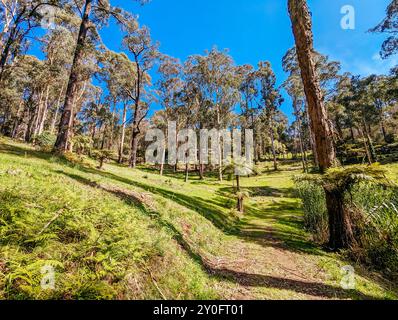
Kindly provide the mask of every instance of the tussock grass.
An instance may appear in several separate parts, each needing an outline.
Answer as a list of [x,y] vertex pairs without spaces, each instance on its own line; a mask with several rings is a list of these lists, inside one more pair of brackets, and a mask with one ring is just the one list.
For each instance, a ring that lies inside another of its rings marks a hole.
[[[339,288],[339,269],[345,263],[339,256],[327,254],[314,244],[305,230],[300,200],[295,195],[293,176],[301,171],[300,164],[291,162],[281,163],[279,171],[274,172],[270,163],[260,163],[257,176],[242,179],[241,184],[251,197],[245,202],[245,215],[236,215],[236,198],[231,181],[218,182],[216,176],[209,175],[203,182],[193,172],[187,184],[184,175],[166,171],[163,177],[151,168],[144,167],[134,170],[112,163],[105,164],[103,170],[98,170],[96,161],[70,154],[62,158],[38,151],[27,145],[3,139],[0,144],[0,298],[11,299],[226,299],[283,299],[334,298],[395,298],[394,294],[382,284],[365,274],[358,277],[358,290],[346,293]],[[40,286],[43,265],[52,265],[56,273],[56,290],[42,290]],[[288,279],[296,274],[309,279]]]

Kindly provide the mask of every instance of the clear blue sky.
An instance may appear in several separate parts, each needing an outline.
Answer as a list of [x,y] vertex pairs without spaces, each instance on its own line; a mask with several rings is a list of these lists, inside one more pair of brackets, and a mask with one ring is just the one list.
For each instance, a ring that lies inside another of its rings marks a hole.
[[[249,63],[254,65],[261,60],[267,60],[271,62],[280,83],[286,78],[281,66],[281,60],[285,52],[294,45],[287,9],[287,0],[154,0],[142,7],[137,5],[131,0],[114,0],[112,4],[121,6],[139,15],[139,22],[150,27],[153,38],[161,43],[161,51],[183,60],[190,55],[201,53],[216,46],[220,49],[228,48],[236,63],[241,64]],[[313,15],[315,46],[317,50],[342,63],[343,71],[349,71],[355,74],[367,75],[373,73],[385,73],[398,62],[397,56],[385,61],[381,61],[378,56],[382,41],[386,37],[367,33],[367,30],[378,24],[385,15],[385,10],[390,0],[309,0],[309,5]],[[340,26],[340,21],[343,16],[340,12],[343,5],[352,5],[356,11],[356,30],[343,30]],[[111,49],[120,50],[120,45],[112,26],[103,32],[103,40]],[[290,100],[287,98],[281,109],[290,116],[291,112]]]
[[[267,60],[271,62],[277,76],[279,85],[286,77],[282,69],[281,60],[286,51],[294,45],[287,9],[287,0],[154,0],[142,7],[132,0],[111,0],[112,5],[118,5],[139,15],[140,24],[149,26],[153,39],[161,43],[161,52],[185,60],[189,55],[202,53],[216,45],[220,49],[228,48],[236,63],[241,64],[249,63],[255,65],[261,60]],[[385,15],[385,10],[390,0],[308,0],[313,16],[313,21],[316,49],[321,52],[342,63],[343,71],[349,71],[355,74],[367,75],[373,73],[385,73],[398,62],[397,56],[385,61],[380,60],[378,54],[383,40],[386,36],[367,33],[368,30],[378,24]],[[121,51],[121,36],[116,26],[112,24],[101,32],[105,44],[112,50]],[[343,30],[340,26],[340,21],[343,16],[340,12],[343,5],[352,5],[356,11],[356,30]],[[291,118],[291,100],[286,97],[282,110]]]

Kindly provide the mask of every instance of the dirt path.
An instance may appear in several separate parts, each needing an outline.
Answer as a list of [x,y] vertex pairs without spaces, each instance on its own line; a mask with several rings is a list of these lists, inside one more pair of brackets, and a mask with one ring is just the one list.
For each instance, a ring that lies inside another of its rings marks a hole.
[[[224,285],[228,284],[228,280],[235,285],[231,286],[226,290],[228,299],[303,299],[308,300],[341,299],[372,299],[379,298],[358,290],[344,290],[340,285],[341,274],[333,276],[326,266],[331,263],[338,270],[343,263],[315,246],[309,241],[308,236],[302,229],[302,219],[296,212],[301,209],[297,206],[297,201],[289,197],[284,190],[273,189],[273,195],[277,193],[279,198],[267,196],[258,197],[254,199],[259,203],[257,211],[250,210],[241,223],[239,236],[225,248],[225,255],[211,258],[207,263],[211,272],[227,281]],[[369,281],[361,277],[356,276],[360,283]]]
[[[202,265],[203,269],[215,280],[215,288],[224,299],[381,299],[391,297],[391,293],[380,285],[381,282],[358,270],[356,276],[357,286],[355,290],[344,290],[340,284],[342,278],[341,267],[347,265],[339,256],[328,254],[313,244],[304,229],[300,203],[292,192],[292,173],[281,173],[275,176],[263,176],[256,180],[248,180],[244,182],[251,191],[252,197],[246,204],[246,213],[237,226],[237,230],[231,233],[224,231],[221,225],[229,219],[230,212],[226,209],[231,198],[227,195],[230,187],[229,183],[204,185],[201,181],[185,184],[177,179],[165,182],[157,175],[137,173],[134,179],[119,177],[120,171],[102,174],[105,178],[120,181],[129,188],[121,188],[114,185],[104,185],[99,187],[122,198],[128,197],[135,203],[141,204],[156,221],[171,231],[183,250]],[[199,231],[191,231],[194,224],[203,229]],[[207,230],[204,221],[208,224]]]

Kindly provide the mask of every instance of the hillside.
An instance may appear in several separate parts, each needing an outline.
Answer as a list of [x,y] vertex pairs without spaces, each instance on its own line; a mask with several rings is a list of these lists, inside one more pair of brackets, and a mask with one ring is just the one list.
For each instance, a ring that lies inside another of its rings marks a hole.
[[[393,299],[398,298],[390,282],[355,265],[357,276],[356,290],[343,290],[340,285],[342,266],[349,264],[339,255],[325,252],[315,246],[303,227],[301,203],[295,196],[292,177],[300,172],[300,164],[285,162],[278,172],[268,171],[267,164],[263,165],[261,175],[243,179],[242,186],[249,190],[250,198],[245,202],[246,214],[240,218],[234,209],[235,202],[231,194],[233,183],[229,181],[219,182],[210,178],[203,182],[194,175],[188,183],[184,183],[184,175],[161,176],[147,168],[131,169],[114,164],[107,164],[99,171],[92,160],[61,159],[48,153],[38,151],[28,146],[0,137],[0,299],[257,299]],[[42,290],[40,284],[42,276],[41,267],[51,264],[56,269],[55,290]]]

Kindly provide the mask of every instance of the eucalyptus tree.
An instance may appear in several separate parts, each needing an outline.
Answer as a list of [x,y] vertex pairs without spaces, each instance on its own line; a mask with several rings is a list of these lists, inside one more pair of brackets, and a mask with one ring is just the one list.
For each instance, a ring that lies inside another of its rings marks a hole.
[[370,76],[362,79],[359,77],[353,77],[352,82],[352,93],[351,98],[349,101],[349,106],[352,110],[350,113],[356,123],[357,128],[361,135],[363,140],[369,164],[371,164],[377,161],[377,156],[375,150],[371,130],[372,132],[371,126],[378,122],[378,112],[375,106],[373,93],[369,89],[374,77]]
[[[29,142],[33,136],[36,126],[34,124],[37,118],[38,105],[40,104],[40,98],[42,91],[41,84],[43,80],[43,73],[45,70],[45,63],[33,56],[22,56],[14,62],[13,68],[7,69],[4,74],[0,96],[0,108],[4,112],[1,120],[2,124],[2,128],[3,133],[10,135],[14,137],[19,136]],[[12,133],[10,130],[12,121]]]
[[43,22],[50,7],[58,7],[66,1],[56,0],[1,0],[2,7],[0,13],[0,18],[2,29],[0,33],[0,82],[3,76],[4,70],[8,63],[12,63],[16,56],[21,53],[21,52],[27,44],[27,38],[35,28],[42,26]]
[[275,127],[275,117],[277,114],[278,109],[282,103],[283,99],[276,85],[276,77],[273,71],[269,62],[260,62],[258,68],[257,75],[260,80],[261,84],[260,90],[261,98],[261,103],[264,107],[264,118],[267,122],[269,126],[269,132],[271,140],[271,148],[273,157],[274,171],[278,170],[277,158],[275,144],[275,134],[276,136]]
[[370,77],[367,92],[372,100],[375,107],[375,111],[377,112],[377,119],[380,126],[380,130],[382,134],[384,142],[387,144],[393,142],[392,138],[389,134],[389,130],[388,125],[390,121],[391,117],[391,108],[395,105],[396,100],[391,94],[390,87],[391,83],[391,79],[387,76],[377,76],[375,75]]
[[380,53],[381,57],[385,59],[397,53],[398,51],[398,0],[392,0],[388,6],[386,12],[386,16],[382,22],[374,28],[370,32],[386,33],[389,35],[387,39],[384,42]]
[[297,133],[302,163],[304,172],[308,172],[308,166],[307,161],[305,140],[304,139],[304,135],[303,124],[305,116],[305,97],[303,96],[303,92],[302,83],[300,77],[295,74],[291,74],[288,78],[282,85],[291,98],[293,103],[294,117],[295,115],[296,120],[294,124],[295,128],[295,132]]
[[[307,101],[311,123],[311,128],[315,134],[316,150],[318,155],[319,165],[322,172],[332,167],[336,164],[336,153],[330,125],[323,98],[323,94],[320,83],[319,76],[316,71],[316,66],[314,62],[314,56],[313,39],[311,15],[306,0],[288,0],[288,8],[291,20],[297,51],[297,55],[301,72],[301,76]],[[344,194],[339,190],[330,185],[324,187],[329,218],[329,246],[334,249],[348,248],[354,241],[354,237],[352,224],[350,214],[344,207]]]
[[129,106],[129,97],[128,93],[130,89],[136,85],[137,77],[137,71],[135,63],[129,59],[125,53],[118,53],[108,50],[103,53],[100,60],[101,62],[101,72],[100,70],[101,77],[105,82],[107,86],[107,90],[110,97],[110,101],[113,106],[112,117],[113,118],[111,131],[110,144],[107,149],[110,149],[113,142],[114,131],[113,133],[115,115],[115,110],[119,102],[123,104],[121,120],[121,126],[119,142],[118,159],[119,163],[121,163],[123,159],[126,129],[128,108]]
[[[234,116],[232,112],[234,108],[240,101],[240,95],[239,91],[240,79],[235,65],[233,60],[226,51],[220,51],[214,47],[211,51],[207,52],[205,56],[198,55],[192,56],[188,59],[190,77],[196,84],[197,96],[202,100],[201,107],[201,112],[208,120],[202,118],[200,121],[205,121],[203,126],[212,127],[220,131],[230,127]],[[219,157],[218,166],[219,180],[223,181],[223,162],[222,158],[223,140],[220,135],[218,142],[219,149],[218,152]]]
[[261,131],[261,117],[260,119],[261,111],[265,108],[264,104],[260,103],[261,99],[261,75],[260,71],[256,70],[250,65],[244,65],[237,68],[237,74],[241,80],[239,87],[239,89],[241,96],[241,101],[240,105],[241,109],[241,123],[245,128],[253,130],[254,144],[255,145],[254,152],[254,160],[256,163],[259,159],[261,151],[259,142],[262,138]]
[[[327,101],[331,100],[335,91],[335,87],[340,79],[339,72],[341,68],[340,63],[335,61],[329,61],[328,57],[319,53],[319,52],[313,50],[312,55],[314,66],[321,86],[323,99]],[[286,85],[290,82],[296,82],[296,90],[293,91],[296,96],[296,100],[300,101],[306,97],[303,84],[301,77],[301,72],[299,62],[297,56],[297,51],[295,46],[294,48],[289,49],[282,60],[282,65],[285,72],[289,73],[289,76],[285,83]],[[313,151],[315,166],[319,167],[318,155],[317,155],[315,139],[315,132],[311,129],[309,133],[311,140],[310,138],[311,147]],[[306,119],[302,120],[311,124],[311,119],[307,103],[305,103],[305,113]],[[299,82],[295,81],[299,78]]]
[[115,19],[117,23],[132,30],[137,28],[137,24],[134,16],[126,12],[122,9],[111,5],[110,0],[86,0],[82,1],[74,1],[74,5],[70,5],[69,9],[77,14],[81,16],[81,21],[77,35],[77,42],[74,51],[72,65],[65,97],[64,105],[58,132],[57,140],[54,147],[54,150],[61,153],[67,150],[70,136],[73,128],[74,106],[74,102],[78,93],[78,87],[80,83],[87,81],[87,74],[81,72],[86,56],[86,50],[91,47],[91,50],[99,40],[99,29],[106,25],[111,18]]
[[149,110],[149,104],[152,98],[148,88],[151,84],[151,79],[148,72],[153,68],[154,64],[157,59],[159,54],[158,50],[159,44],[152,41],[149,30],[147,27],[138,28],[134,23],[129,23],[125,28],[126,33],[122,43],[132,57],[132,60],[135,65],[136,75],[136,80],[133,86],[124,89],[133,103],[132,129],[131,146],[131,154],[129,163],[130,167],[135,168],[137,163],[137,155],[140,131],[140,126],[147,115]]
[[[183,66],[183,77],[184,81],[190,84],[192,90],[195,94],[197,108],[196,121],[196,129],[199,131],[203,129],[208,129],[213,126],[213,122],[211,113],[213,104],[211,99],[209,97],[208,92],[209,85],[207,77],[205,75],[207,72],[207,63],[205,57],[201,56],[190,56]],[[201,180],[205,180],[205,162],[200,151],[199,156],[199,175]],[[177,121],[177,128],[179,125],[179,121]]]
[[[184,70],[182,65],[179,60],[163,54],[160,58],[160,62],[158,71],[160,78],[157,83],[157,93],[160,102],[163,108],[163,110],[157,114],[156,120],[156,124],[159,129],[165,130],[167,136],[169,135],[168,130],[168,121],[175,121],[177,124],[177,129],[180,122],[179,113],[175,111],[178,106],[178,98],[184,86],[183,75]],[[164,167],[166,156],[166,147],[163,148],[164,152],[160,166],[160,175],[163,175]]]

